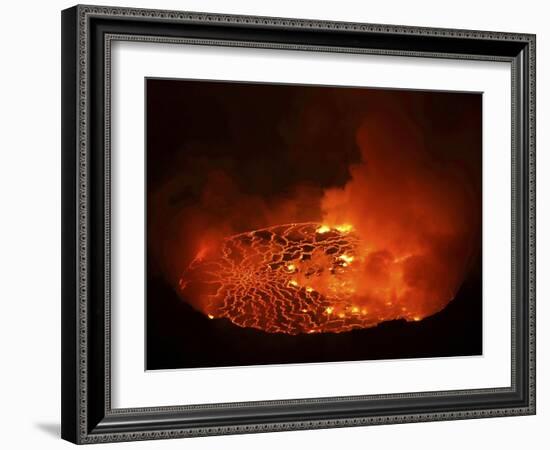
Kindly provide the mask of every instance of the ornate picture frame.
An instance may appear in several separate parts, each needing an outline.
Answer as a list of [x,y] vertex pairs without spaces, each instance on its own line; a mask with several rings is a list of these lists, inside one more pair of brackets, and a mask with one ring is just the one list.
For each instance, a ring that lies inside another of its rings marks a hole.
[[[535,414],[535,35],[525,34],[243,16],[78,5],[62,12],[62,437],[77,444],[323,428]],[[229,403],[219,403],[123,408],[112,408],[111,307],[110,160],[111,152],[110,102],[111,98],[111,47],[114,41],[128,41],[215,46],[396,56],[506,62],[511,65],[512,207],[510,213],[512,230],[511,362],[510,386],[473,389],[368,395],[327,397]]]

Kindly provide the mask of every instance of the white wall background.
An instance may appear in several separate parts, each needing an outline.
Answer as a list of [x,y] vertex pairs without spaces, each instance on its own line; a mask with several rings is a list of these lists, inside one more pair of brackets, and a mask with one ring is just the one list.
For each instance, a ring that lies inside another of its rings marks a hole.
[[[0,303],[3,307],[0,314],[0,445],[4,448],[69,448],[70,444],[59,439],[60,368],[60,10],[73,5],[70,1],[55,0],[47,2],[30,1],[4,4],[2,8],[0,68],[0,202],[2,215],[0,221]],[[550,177],[543,177],[550,168],[550,161],[545,150],[550,144],[550,138],[545,124],[550,120],[550,89],[546,81],[550,76],[550,30],[547,25],[549,15],[544,1],[493,1],[463,0],[454,2],[391,0],[383,2],[282,0],[258,2],[251,0],[147,0],[107,1],[111,5],[368,22],[537,33],[538,115],[538,175],[538,416],[463,421],[203,438],[199,439],[115,444],[120,448],[237,448],[241,449],[314,447],[320,449],[356,444],[363,447],[447,449],[481,448],[485,446],[501,449],[521,447],[544,448],[550,441],[546,432],[550,421],[550,391],[546,384],[550,354],[546,343],[550,337],[545,321],[549,319],[549,308],[545,301],[550,292],[548,277],[550,244],[546,228],[550,227],[549,202],[544,198],[550,187]]]

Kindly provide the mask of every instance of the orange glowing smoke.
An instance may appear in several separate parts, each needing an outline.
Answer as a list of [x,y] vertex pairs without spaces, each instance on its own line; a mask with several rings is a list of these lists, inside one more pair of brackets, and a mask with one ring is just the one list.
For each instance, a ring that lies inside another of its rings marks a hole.
[[202,246],[177,275],[181,296],[211,319],[226,318],[238,326],[254,328],[269,332],[294,334],[305,333],[342,332],[357,328],[368,328],[388,320],[418,321],[443,309],[456,295],[473,258],[480,227],[479,200],[462,165],[445,159],[445,148],[435,152],[425,147],[421,136],[404,119],[398,123],[374,118],[364,122],[357,132],[357,144],[361,152],[361,161],[349,168],[350,179],[344,186],[326,189],[317,200],[321,213],[307,222],[284,224],[273,222],[254,231],[231,235],[228,224],[220,225],[228,236],[211,245]]
[[465,172],[459,163],[445,164],[426,149],[420,136],[403,121],[396,130],[390,122],[373,119],[359,129],[357,140],[362,156],[362,162],[350,167],[351,180],[342,188],[327,189],[322,200],[323,220],[329,227],[339,223],[352,223],[362,243],[359,253],[360,261],[355,286],[361,304],[387,305],[386,319],[403,317],[409,320],[418,320],[442,310],[454,297],[463,280],[472,258],[480,224],[478,201]]

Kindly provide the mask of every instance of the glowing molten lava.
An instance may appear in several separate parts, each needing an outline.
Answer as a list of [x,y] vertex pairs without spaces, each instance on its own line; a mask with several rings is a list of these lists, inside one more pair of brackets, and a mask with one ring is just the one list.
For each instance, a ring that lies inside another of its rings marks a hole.
[[[339,183],[300,184],[299,179],[269,194],[254,193],[256,184],[268,191],[277,183],[254,172],[253,183],[219,168],[208,171],[200,183],[185,185],[178,191],[169,183],[156,193],[150,210],[152,247],[162,272],[177,286],[182,299],[211,319],[227,318],[236,325],[276,333],[298,334],[305,333],[344,332],[359,328],[368,328],[389,320],[419,321],[444,309],[454,297],[466,278],[479,250],[481,223],[480,166],[475,158],[471,161],[459,158],[461,148],[441,149],[396,112],[387,117],[381,114],[363,119],[355,132],[359,158],[347,165],[347,179]],[[300,174],[307,178],[316,174],[302,164]],[[294,162],[300,164],[301,153],[298,148]],[[323,175],[324,167],[318,165],[316,170]]]
[[[180,288],[185,296],[192,298],[209,318],[227,318],[238,326],[255,328],[269,332],[293,334],[327,332],[344,332],[356,328],[372,327],[386,320],[403,319],[414,322],[434,311],[426,311],[421,303],[411,303],[407,297],[407,286],[403,276],[403,267],[409,257],[401,255],[382,255],[378,252],[369,253],[368,244],[361,241],[349,224],[332,227],[315,223],[302,223],[276,226],[240,234],[225,239],[218,250],[209,252],[201,251],[191,263],[180,280]],[[386,259],[387,278],[375,285],[368,273],[372,268],[372,259]],[[369,288],[365,290],[364,278],[370,279]]]

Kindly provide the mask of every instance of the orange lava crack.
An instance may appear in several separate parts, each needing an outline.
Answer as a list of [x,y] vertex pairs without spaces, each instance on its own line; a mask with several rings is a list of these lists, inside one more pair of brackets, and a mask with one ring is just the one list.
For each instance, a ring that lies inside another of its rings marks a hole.
[[361,251],[364,247],[350,226],[330,228],[317,222],[280,225],[235,235],[224,240],[216,252],[201,251],[184,272],[180,280],[180,289],[183,296],[188,298],[211,319],[226,318],[238,326],[254,328],[273,333],[299,334],[304,333],[345,332],[353,329],[373,327],[383,321],[401,318],[411,321],[421,319],[397,301],[388,298],[384,303],[362,298],[357,293],[356,281],[361,275]]

